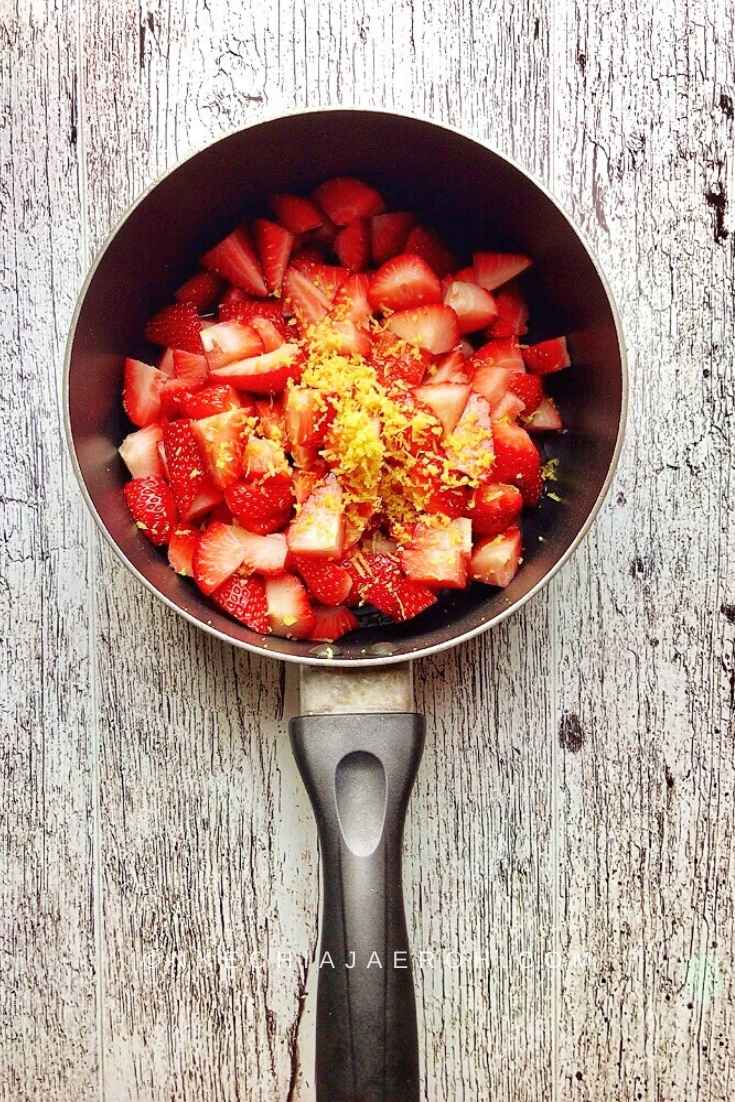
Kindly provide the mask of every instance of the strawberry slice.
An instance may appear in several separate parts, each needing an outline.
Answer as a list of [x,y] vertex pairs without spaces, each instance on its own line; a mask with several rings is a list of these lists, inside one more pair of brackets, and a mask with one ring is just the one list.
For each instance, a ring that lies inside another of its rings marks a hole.
[[296,503],[301,506],[308,498],[317,486],[320,480],[320,476],[316,471],[310,470],[293,470],[293,485]]
[[251,435],[245,447],[243,459],[246,478],[267,477],[277,474],[284,474],[290,476],[290,470],[283,447],[275,441]]
[[524,370],[524,365],[520,347],[514,338],[495,340],[489,341],[476,350],[470,360],[470,368],[475,369],[482,367],[501,367],[519,371]]
[[312,596],[323,605],[336,606],[347,600],[352,590],[353,580],[349,571],[337,563],[295,556],[295,566]]
[[282,303],[273,300],[251,299],[237,288],[231,288],[221,303],[218,310],[218,320],[223,321],[238,321],[242,324],[256,327],[255,322],[259,320],[269,321],[279,332],[284,339],[288,336],[288,326],[284,319]]
[[531,432],[542,431],[561,431],[564,425],[558,409],[552,398],[546,396],[535,411],[525,421],[526,428]]
[[523,412],[525,407],[523,399],[509,390],[502,398],[495,409],[491,411],[492,422],[503,419],[516,420]]
[[203,350],[200,333],[200,320],[195,306],[190,303],[177,303],[164,308],[151,318],[146,325],[144,333],[147,340],[158,345],[180,349],[201,354]]
[[214,483],[223,490],[239,480],[243,474],[243,453],[248,431],[248,411],[244,408],[237,408],[191,422],[193,432],[205,458],[208,470]]
[[386,325],[401,338],[436,355],[450,350],[458,341],[460,336],[457,317],[453,310],[448,306],[436,304],[404,310],[391,316]]
[[445,444],[446,455],[453,469],[457,470],[467,475],[471,480],[479,482],[486,478],[492,466],[494,454],[493,443],[493,432],[490,409],[484,398],[474,393],[469,398],[461,417],[455,429],[447,438]]
[[174,374],[178,385],[183,390],[195,391],[203,385],[208,375],[208,366],[207,357],[200,353],[194,353],[176,348],[173,352]]
[[557,372],[569,366],[571,362],[565,336],[540,342],[534,345],[521,347],[521,354],[528,371],[541,375]]
[[455,311],[459,325],[460,333],[464,334],[476,331],[486,326],[496,316],[497,310],[493,297],[485,290],[473,283],[458,281],[452,281],[444,293],[444,303]]
[[313,202],[300,196],[285,194],[272,195],[269,201],[278,221],[292,234],[297,235],[319,228],[322,224],[322,215]]
[[291,444],[306,446],[319,446],[323,445],[328,429],[334,417],[334,408],[322,398],[319,391],[305,387],[290,387],[286,393],[284,406],[286,433]]
[[247,577],[235,572],[211,594],[212,600],[228,614],[252,630],[261,634],[270,634],[270,623],[268,617],[264,583],[259,578]]
[[132,479],[124,486],[124,495],[126,503],[136,525],[155,546],[164,545],[168,542],[172,529],[176,522],[176,509],[171,491],[164,478],[157,476]]
[[520,529],[513,525],[501,534],[481,541],[475,546],[472,556],[470,569],[472,578],[483,583],[504,588],[510,584],[520,565],[522,550]]
[[333,265],[307,258],[303,255],[294,258],[292,266],[306,276],[309,280],[331,303],[334,299],[337,292],[342,285],[350,276],[349,270],[342,266]]
[[239,227],[201,257],[204,268],[216,273],[243,290],[257,296],[265,297],[268,292],[256,252],[245,227]]
[[217,301],[223,291],[223,282],[214,272],[202,271],[197,273],[184,283],[176,292],[174,296],[177,302],[192,304],[198,311],[208,309]]
[[359,625],[357,619],[349,609],[343,606],[333,607],[325,607],[315,606],[313,610],[314,616],[314,626],[309,635],[309,639],[313,641],[332,642],[340,638],[344,635],[356,629]]
[[273,351],[281,346],[285,341],[283,333],[283,326],[279,326],[269,319],[256,316],[252,320],[252,328],[259,335],[262,345],[263,351],[268,352]]
[[471,506],[470,514],[474,533],[485,536],[497,536],[517,521],[523,506],[522,496],[517,486],[498,482],[485,482],[477,488]]
[[400,380],[411,386],[419,386],[423,381],[428,367],[432,361],[430,353],[405,342],[400,342],[390,330],[382,329],[374,333],[372,350],[370,358],[380,382],[387,386]]
[[371,279],[369,290],[369,298],[373,307],[379,310],[400,311],[441,302],[442,290],[440,281],[430,267],[422,258],[407,253],[403,253],[389,260],[379,267]]
[[368,295],[370,280],[369,275],[356,273],[347,278],[338,289],[335,295],[331,313],[334,318],[352,321],[356,326],[360,326],[373,314]]
[[163,434],[160,424],[152,424],[127,435],[118,450],[133,479],[158,476],[163,477],[165,473],[158,446]]
[[320,289],[298,268],[292,265],[287,271],[284,282],[284,310],[287,314],[295,316],[302,328],[318,323],[330,310],[332,300],[324,291]]
[[210,371],[223,367],[230,363],[258,355],[263,352],[263,344],[257,332],[249,325],[234,321],[220,322],[202,331],[201,337]]
[[527,432],[521,427],[509,421],[501,420],[493,423],[493,436],[495,451],[495,462],[492,473],[493,480],[518,486],[526,506],[535,506],[538,502],[542,491],[541,460],[539,452]]
[[181,576],[193,577],[193,558],[198,543],[199,533],[194,528],[181,527],[173,529],[168,544],[168,557],[169,565]]
[[494,339],[522,336],[526,333],[529,313],[527,304],[516,282],[512,281],[496,292],[493,296],[496,305],[497,315],[491,322],[487,330],[487,336]]
[[247,573],[257,573],[267,576],[274,576],[282,573],[285,569],[288,552],[286,538],[283,532],[277,532],[266,534],[261,534],[241,529],[239,533],[239,537],[244,549],[243,567]]
[[467,385],[448,383],[432,384],[414,389],[415,398],[422,404],[428,407],[442,424],[446,436],[453,431],[460,419],[470,395],[471,387]]
[[290,378],[297,379],[301,373],[303,360],[299,346],[294,343],[287,343],[272,351],[261,355],[232,363],[211,372],[212,379],[259,394],[271,394],[281,392]]
[[436,602],[436,596],[430,589],[405,577],[398,562],[394,559],[381,553],[368,553],[360,551],[343,564],[353,575],[355,588],[360,600],[371,604],[385,615],[399,622],[412,619]]
[[200,534],[193,560],[193,576],[200,590],[207,595],[212,594],[222,583],[239,569],[245,556],[245,549],[242,542],[240,530],[233,526],[214,519]]
[[321,184],[314,192],[312,198],[336,226],[345,226],[361,218],[368,218],[382,212],[384,204],[381,196],[375,189],[354,177],[336,177]]
[[258,219],[254,224],[254,234],[261,265],[268,288],[272,293],[280,294],[284,276],[295,240],[293,233],[274,222],[264,219]]
[[182,403],[182,411],[185,417],[197,420],[233,409],[240,408],[243,404],[239,395],[232,387],[226,384],[213,384],[203,388],[196,393],[186,395]]
[[342,553],[344,538],[343,494],[340,484],[333,474],[329,474],[322,484],[316,487],[290,524],[287,535],[289,548],[292,554],[307,557],[331,559],[339,559]]
[[163,429],[163,446],[169,479],[178,511],[182,519],[187,521],[192,519],[194,503],[199,495],[211,492],[212,484],[207,472],[206,463],[190,421],[186,420],[175,420],[166,424]]
[[285,436],[285,419],[283,401],[283,394],[254,400],[259,421],[259,426],[261,434],[279,444]]
[[523,412],[527,416],[533,413],[539,406],[543,400],[544,396],[543,384],[538,376],[527,373],[514,373],[509,381],[508,388],[511,393],[521,399],[523,406]]
[[477,283],[474,267],[471,265],[458,270],[454,274],[453,279],[457,281],[473,283]]
[[529,257],[521,254],[490,252],[485,251],[473,254],[473,265],[476,282],[486,290],[491,291],[512,279],[528,268],[532,262]]
[[416,226],[409,234],[406,242],[405,251],[419,256],[424,260],[440,279],[449,273],[455,267],[455,259],[437,233],[422,226]]
[[466,369],[466,358],[461,346],[445,354],[437,360],[433,369],[430,373],[430,380],[431,384],[450,383],[468,384],[470,379]]
[[315,625],[314,613],[307,593],[301,581],[293,575],[285,573],[277,577],[270,577],[265,580],[265,591],[270,628],[276,634],[290,638],[300,639],[309,637]]
[[197,493],[188,511],[186,518],[187,522],[194,523],[198,523],[214,509],[218,508],[222,501],[222,491],[209,479],[207,485]]
[[458,518],[447,524],[436,525],[419,523],[415,526],[410,544],[401,550],[401,563],[408,578],[435,588],[447,588],[462,589],[466,586],[472,543],[472,524],[467,518]]
[[128,417],[137,427],[145,427],[159,420],[161,412],[161,393],[170,376],[157,368],[133,358],[127,358],[124,362],[123,406]]
[[405,244],[409,233],[415,224],[415,216],[408,212],[393,212],[374,216],[370,221],[371,244],[371,251],[373,263],[379,265],[405,250]]
[[227,505],[244,530],[260,535],[267,535],[281,530],[287,525],[291,517],[294,498],[292,482],[287,474],[275,474],[250,481],[238,483],[228,488],[225,495]]
[[368,222],[365,218],[360,218],[341,229],[334,240],[334,250],[341,263],[353,272],[359,272],[367,266],[370,259],[370,230]]
[[173,354],[174,350],[171,348],[166,348],[161,355],[158,366],[158,369],[170,377],[174,377],[174,365]]
[[508,394],[511,382],[515,376],[523,377],[526,373],[515,368],[510,368],[480,365],[474,372],[471,379],[471,386],[474,391],[484,397],[493,412],[497,409],[504,397]]

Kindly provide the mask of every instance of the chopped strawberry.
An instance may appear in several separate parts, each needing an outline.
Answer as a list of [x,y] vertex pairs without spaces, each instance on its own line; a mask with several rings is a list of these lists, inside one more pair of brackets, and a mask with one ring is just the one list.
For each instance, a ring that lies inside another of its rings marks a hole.
[[163,444],[168,474],[179,515],[186,521],[192,519],[193,505],[199,494],[208,492],[211,488],[212,484],[207,471],[206,462],[189,420],[175,420],[166,424],[163,429]]
[[496,315],[497,309],[492,296],[485,290],[473,283],[458,281],[453,281],[449,285],[444,295],[444,303],[455,311],[459,324],[460,334],[468,333],[476,331],[486,326]]
[[510,384],[513,378],[518,375],[523,377],[526,373],[515,368],[496,367],[491,365],[486,366],[481,364],[474,372],[471,379],[471,386],[474,391],[484,397],[493,412],[495,411],[502,400],[509,392]]
[[287,474],[277,474],[243,482],[239,482],[228,488],[225,494],[227,505],[242,527],[249,532],[264,535],[279,531],[287,525],[291,516],[294,498],[292,481]]
[[231,616],[252,630],[261,634],[270,634],[270,624],[268,616],[264,582],[256,577],[247,577],[239,573],[234,573],[211,594],[212,600]]
[[488,291],[492,291],[511,280],[529,267],[532,262],[527,256],[521,254],[489,252],[478,252],[473,255],[473,266],[477,283]]
[[259,428],[262,435],[273,441],[280,443],[285,435],[285,420],[283,400],[283,395],[276,396],[272,395],[266,398],[256,399],[255,403],[259,424]]
[[498,482],[487,482],[480,485],[475,492],[470,512],[474,533],[485,536],[496,536],[517,521],[523,506],[522,496],[517,486]]
[[338,605],[347,600],[352,589],[353,580],[349,571],[339,564],[329,561],[294,556],[295,565],[298,571],[312,596],[318,601],[325,605]]
[[489,406],[481,396],[473,393],[468,400],[459,422],[454,430],[447,438],[445,444],[446,456],[453,468],[465,474],[474,481],[481,481],[487,477],[493,462],[493,431]]
[[501,367],[520,371],[524,370],[524,365],[520,347],[514,338],[509,339],[493,340],[487,342],[474,352],[469,364],[472,369],[483,367]]
[[394,333],[386,329],[381,329],[374,333],[372,350],[370,358],[380,381],[386,386],[401,380],[410,386],[419,386],[423,381],[428,367],[432,360],[430,353],[398,339]]
[[124,494],[126,503],[136,525],[155,546],[164,545],[168,542],[172,529],[176,522],[176,509],[171,491],[165,480],[158,475],[130,480],[124,487]]
[[451,518],[459,517],[466,514],[469,500],[469,491],[465,485],[447,485],[442,479],[444,465],[442,455],[435,452],[423,451],[417,457],[411,472],[411,479],[414,489],[413,498],[422,511],[430,515],[442,514]]
[[218,314],[219,321],[238,321],[242,324],[256,328],[255,322],[261,320],[269,321],[279,332],[284,339],[288,336],[288,327],[283,314],[283,303],[270,299],[251,299],[246,296],[238,288],[232,288],[219,307]]
[[194,306],[197,311],[206,310],[218,300],[223,288],[223,281],[216,275],[208,271],[200,271],[188,280],[176,291],[175,296],[177,302],[188,303]]
[[276,474],[284,474],[290,477],[290,470],[283,447],[275,441],[251,434],[244,449],[243,461],[246,478],[269,477]]
[[127,435],[118,450],[133,479],[138,479],[157,476],[164,477],[165,471],[158,446],[162,438],[162,427],[158,424],[152,424]]
[[[525,404],[522,398],[509,390],[502,398],[494,410],[491,411],[492,420],[495,421],[506,418],[514,422],[522,414],[525,408]],[[526,377],[518,373],[518,377]]]
[[409,233],[406,243],[405,252],[417,255],[425,261],[440,279],[449,273],[455,267],[455,259],[437,233],[422,226],[417,226]]
[[320,479],[327,473],[328,469],[326,462],[320,456],[319,448],[315,446],[291,445],[289,451],[295,467],[300,470],[305,470],[318,475]]
[[514,373],[509,382],[509,391],[523,401],[523,412],[527,416],[533,413],[541,403],[544,397],[543,384],[538,376],[527,373]]
[[499,535],[481,540],[475,547],[472,555],[470,568],[472,578],[483,583],[504,588],[509,585],[516,573],[521,560],[522,549],[520,528],[513,526]]
[[220,505],[222,501],[222,492],[209,478],[206,484],[196,495],[184,519],[191,523],[198,523]]
[[331,306],[331,298],[321,290],[297,267],[291,265],[286,274],[284,284],[284,308],[287,314],[294,315],[302,328],[318,323],[328,312]]
[[341,486],[334,475],[330,474],[321,485],[317,486],[291,522],[288,531],[288,543],[291,554],[309,557],[331,559],[337,559],[341,556],[344,540],[343,496]]
[[169,377],[162,371],[137,359],[127,358],[124,363],[124,377],[123,404],[127,415],[134,424],[140,427],[145,427],[159,420],[161,412],[161,393]]
[[342,228],[335,238],[334,245],[334,250],[341,263],[353,272],[359,272],[367,266],[370,259],[370,231],[367,219],[361,218]]
[[456,313],[449,307],[444,305],[436,304],[401,311],[388,318],[387,326],[401,338],[436,355],[450,350],[459,341],[459,331]]
[[240,530],[234,526],[215,520],[206,527],[200,535],[193,559],[194,578],[201,591],[208,595],[212,593],[242,565],[245,553]]
[[417,388],[414,392],[416,399],[431,410],[442,424],[445,435],[450,434],[456,426],[463,412],[470,394],[470,385],[447,383],[439,383]]
[[308,638],[315,626],[315,617],[308,595],[301,581],[293,575],[285,573],[277,577],[270,577],[265,580],[265,591],[270,628],[275,634],[296,639]]
[[539,375],[543,375],[556,372],[570,366],[570,360],[566,338],[561,337],[542,341],[534,345],[521,347],[521,351],[524,362],[529,371]]
[[320,212],[310,200],[299,196],[284,194],[277,194],[270,197],[270,204],[279,222],[292,234],[297,235],[316,229],[322,225],[322,217]]
[[208,372],[208,366],[207,357],[200,353],[194,353],[183,350],[177,349],[173,353],[174,371],[177,382],[185,390],[194,391],[203,385],[206,380]]
[[418,256],[403,253],[385,262],[373,275],[369,289],[369,299],[375,309],[386,311],[399,311],[441,302],[442,290],[440,281],[426,262]]
[[302,273],[331,304],[339,289],[351,274],[347,268],[305,258],[303,254],[299,257],[295,257],[291,266]]
[[252,328],[257,333],[260,338],[264,352],[270,352],[275,350],[285,343],[282,328],[269,319],[256,316],[252,318]]
[[197,420],[232,409],[240,408],[243,404],[237,392],[230,385],[216,383],[205,387],[197,392],[185,396],[182,405],[182,411],[185,417]]
[[493,296],[498,314],[491,322],[487,330],[487,336],[493,339],[507,338],[520,336],[526,334],[529,311],[527,304],[516,282],[512,281],[497,291]]
[[318,205],[337,226],[345,226],[360,218],[368,218],[383,211],[383,200],[377,191],[361,181],[351,177],[338,177],[327,181],[318,187],[313,194],[313,199]]
[[464,282],[477,283],[474,267],[470,265],[456,271],[453,276],[453,280]]
[[304,387],[291,387],[286,391],[284,407],[286,431],[289,441],[293,444],[310,446],[323,444],[330,424],[334,416],[334,408],[321,397],[319,391]]
[[394,212],[375,215],[370,222],[372,260],[375,265],[380,265],[405,250],[405,244],[409,233],[415,224],[416,219],[412,213],[404,212]]
[[542,431],[560,431],[564,426],[558,409],[552,398],[546,396],[535,411],[525,421],[526,428],[531,432]]
[[467,518],[457,518],[449,523],[433,524],[416,524],[410,544],[401,550],[401,562],[406,575],[413,580],[432,587],[463,589],[467,583],[467,574],[472,546],[472,524]]
[[295,239],[293,233],[279,225],[266,219],[258,219],[254,224],[254,234],[261,265],[268,288],[272,293],[279,294],[281,290],[283,279]]
[[282,391],[290,378],[299,378],[302,368],[302,359],[299,347],[296,343],[289,343],[262,355],[234,362],[211,372],[212,378],[220,382],[226,382],[238,388],[247,390],[257,394],[273,394]]
[[498,421],[493,424],[493,436],[495,451],[495,462],[492,472],[493,480],[517,486],[522,494],[525,506],[533,506],[537,504],[542,491],[541,460],[538,450],[526,431],[516,424],[506,421]]
[[400,622],[411,619],[435,603],[437,598],[430,589],[405,577],[398,562],[389,556],[379,553],[358,552],[344,563],[353,575],[355,588],[361,600],[370,604],[389,617]]
[[145,336],[151,343],[201,354],[203,352],[200,331],[200,320],[195,306],[190,303],[176,303],[161,310],[149,320],[145,328]]
[[314,606],[313,610],[314,618],[314,625],[308,638],[313,641],[332,642],[354,630],[359,626],[357,619],[349,609],[343,606],[333,607]]
[[288,549],[285,534],[281,532],[262,534],[240,529],[239,536],[244,549],[243,568],[246,572],[258,573],[266,576],[273,576],[283,573],[288,555]]
[[224,490],[242,477],[243,471],[243,453],[248,431],[248,414],[245,408],[237,408],[191,422],[192,429],[206,461],[209,473],[214,483]]
[[199,532],[193,528],[177,527],[171,533],[168,545],[168,558],[169,564],[179,575],[193,577],[193,558],[198,542]]
[[437,359],[434,367],[430,372],[429,382],[433,384],[448,383],[468,384],[470,379],[466,369],[466,358],[461,346],[445,354]]
[[259,355],[263,352],[262,342],[257,332],[250,326],[234,320],[227,322],[219,322],[202,332],[202,339],[210,372],[220,368],[230,363]]
[[320,476],[317,472],[310,470],[294,470],[293,475],[293,485],[296,502],[299,506],[306,501],[320,481]]
[[368,296],[370,277],[365,274],[355,273],[343,282],[337,291],[332,306],[331,313],[333,317],[350,321],[360,327],[370,317],[372,312]]
[[169,377],[174,377],[174,363],[173,354],[174,350],[171,348],[165,348],[159,360],[158,369]]
[[236,286],[249,293],[263,297],[267,295],[267,288],[255,250],[245,227],[238,227],[202,257],[202,263],[205,268],[218,274]]

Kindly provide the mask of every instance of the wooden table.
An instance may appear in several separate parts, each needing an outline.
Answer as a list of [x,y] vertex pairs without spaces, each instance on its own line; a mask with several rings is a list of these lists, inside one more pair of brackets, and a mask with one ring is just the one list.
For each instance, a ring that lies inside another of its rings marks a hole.
[[77,291],[97,246],[132,199],[162,171],[226,130],[293,106],[359,102],[419,112],[464,127],[509,153],[548,184],[595,244],[622,309],[633,375],[632,413],[621,470],[592,535],[545,592],[490,636],[416,667],[418,697],[431,730],[407,834],[407,894],[414,944],[424,955],[417,988],[426,1101],[725,1100],[735,1097],[734,887],[735,681],[733,266],[733,0],[433,0],[226,3],[215,0],[0,0],[0,225],[2,508],[3,741],[0,765],[0,1100],[284,1101],[313,1099],[310,1047],[317,874],[314,828],[283,734],[290,693],[282,667],[217,644],[161,607],[103,548],[80,500],[64,451],[56,396],[64,344]]

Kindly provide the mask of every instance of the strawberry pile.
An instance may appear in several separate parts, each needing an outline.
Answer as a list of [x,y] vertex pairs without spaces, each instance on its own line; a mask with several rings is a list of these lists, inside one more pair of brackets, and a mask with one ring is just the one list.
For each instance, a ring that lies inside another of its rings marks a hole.
[[156,365],[129,357],[124,364],[123,407],[135,427],[119,450],[131,476],[123,492],[134,522],[154,545],[167,548],[169,563],[220,608],[255,632],[329,643],[358,627],[354,609],[366,604],[394,621],[410,620],[434,604],[443,589],[463,589],[473,581],[507,587],[522,561],[521,511],[537,506],[543,490],[543,462],[531,434],[563,428],[558,409],[544,390],[544,376],[570,364],[564,336],[524,345],[528,316],[521,275],[532,263],[525,255],[481,251],[463,268],[437,234],[408,212],[386,212],[379,192],[355,178],[336,178],[323,183],[309,198],[281,193],[270,199],[271,216],[237,228],[201,258],[201,267],[146,326],[145,338],[161,349]]

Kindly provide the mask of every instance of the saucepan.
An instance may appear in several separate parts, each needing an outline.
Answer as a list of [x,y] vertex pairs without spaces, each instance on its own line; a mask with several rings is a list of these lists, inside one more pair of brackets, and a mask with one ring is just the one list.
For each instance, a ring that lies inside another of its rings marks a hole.
[[[322,109],[271,119],[227,135],[183,162],[142,195],[112,232],[81,292],[67,348],[64,400],[69,446],[84,498],[104,536],[127,568],[171,609],[220,640],[272,658],[301,664],[301,715],[290,722],[291,743],[317,819],[323,878],[320,961],[317,1007],[316,1081],[318,1102],[415,1102],[420,1089],[415,1000],[401,885],[401,853],[404,816],[424,743],[424,720],[412,709],[411,661],[456,646],[498,624],[540,590],[578,546],[603,501],[617,463],[625,421],[627,378],[620,325],[606,280],[581,235],[545,189],[514,163],[466,134],[416,117],[362,109]],[[524,523],[524,565],[505,591],[475,584],[401,626],[366,618],[357,631],[330,647],[256,634],[218,612],[187,579],[178,576],[131,522],[121,491],[126,474],[116,449],[127,430],[120,400],[123,357],[137,354],[146,319],[169,300],[204,251],[250,213],[260,213],[268,193],[307,191],[324,179],[341,175],[361,176],[384,193],[394,209],[411,209],[439,228],[461,256],[479,243],[531,254],[534,264],[527,288],[541,335],[569,334],[573,368],[550,379],[567,430],[544,443],[545,455],[559,460],[556,490]],[[367,968],[373,953],[382,966]]]

